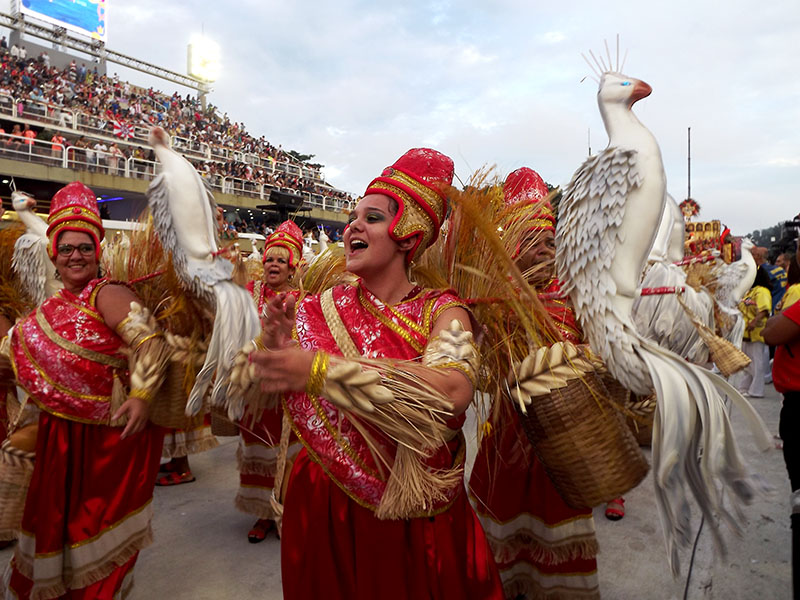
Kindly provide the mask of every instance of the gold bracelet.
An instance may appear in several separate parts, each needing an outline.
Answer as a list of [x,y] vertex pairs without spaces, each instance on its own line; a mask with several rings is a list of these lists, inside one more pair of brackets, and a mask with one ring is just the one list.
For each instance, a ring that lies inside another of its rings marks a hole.
[[134,388],[128,393],[128,397],[132,397],[137,398],[143,400],[147,403],[151,403],[154,397],[152,392],[148,390],[138,388]]
[[314,397],[318,397],[321,393],[324,387],[330,358],[330,355],[322,351],[317,351],[314,356],[307,381],[306,390],[307,395]]
[[137,350],[146,342],[159,336],[163,336],[163,332],[159,331],[145,336],[136,342],[136,346],[132,348],[133,353]]
[[265,351],[267,350],[266,346],[263,341],[262,336],[260,333],[259,335],[252,340],[252,342],[257,350],[260,351]]

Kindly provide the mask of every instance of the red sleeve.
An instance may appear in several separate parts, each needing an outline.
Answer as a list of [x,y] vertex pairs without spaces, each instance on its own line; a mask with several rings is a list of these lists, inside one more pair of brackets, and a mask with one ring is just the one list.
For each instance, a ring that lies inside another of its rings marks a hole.
[[800,302],[796,302],[780,314],[788,318],[798,325],[800,325]]

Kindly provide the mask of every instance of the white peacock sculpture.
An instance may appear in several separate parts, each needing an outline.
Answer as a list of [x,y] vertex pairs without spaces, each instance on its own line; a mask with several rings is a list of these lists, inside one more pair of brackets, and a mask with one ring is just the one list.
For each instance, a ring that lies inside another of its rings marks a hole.
[[62,284],[56,277],[55,268],[47,253],[48,240],[47,235],[47,223],[33,212],[37,201],[33,197],[26,193],[18,191],[12,191],[12,205],[20,220],[26,227],[26,232],[16,240],[12,261],[12,266],[19,276],[26,293],[34,302],[37,306],[61,288]]
[[713,518],[717,513],[734,528],[736,522],[723,505],[718,481],[740,501],[749,502],[763,485],[747,471],[739,453],[723,399],[726,394],[741,408],[762,449],[770,448],[769,436],[760,418],[744,398],[721,377],[692,364],[641,335],[633,323],[632,310],[642,271],[652,249],[666,203],[666,178],[656,137],[632,113],[632,105],[652,92],[650,85],[611,69],[607,67],[600,61],[598,104],[609,139],[608,148],[584,161],[566,188],[560,207],[556,239],[558,276],[570,296],[592,349],[602,357],[610,373],[635,394],[649,395],[654,388],[658,398],[652,438],[653,473],[656,501],[667,545],[668,558],[674,574],[679,572],[678,547],[690,544],[690,511],[686,492],[688,487],[711,527],[716,543],[724,550],[723,541]]
[[684,290],[680,299],[673,293],[639,296],[634,302],[632,310],[633,319],[639,333],[695,364],[706,364],[709,360],[708,348],[681,303],[685,305],[703,324],[714,330],[714,301],[710,294],[704,290],[697,291],[686,285],[686,272],[673,263],[683,258],[685,223],[679,207],[670,194],[666,194],[665,205],[653,245],[648,257],[646,270],[641,284],[642,288],[678,288]]
[[650,254],[647,262],[678,262],[684,257],[685,222],[678,205],[672,196],[667,193],[664,209]]
[[750,289],[755,279],[757,268],[755,261],[751,253],[754,244],[750,238],[743,238],[741,242],[741,258],[733,263],[720,265],[716,270],[717,287],[715,293],[717,304],[723,316],[719,325],[723,335],[729,341],[738,347],[741,347],[745,327],[743,315],[738,309],[738,304]]
[[226,398],[227,380],[235,353],[260,332],[260,323],[255,305],[247,291],[232,281],[233,265],[226,257],[220,256],[217,236],[216,207],[213,197],[194,167],[176,152],[170,149],[167,135],[163,129],[156,127],[151,131],[150,142],[162,166],[162,171],[149,187],[147,194],[156,229],[164,249],[172,253],[175,270],[185,286],[215,309],[215,320],[205,362],[197,376],[186,405],[186,415],[196,415],[202,409],[204,398],[215,374],[216,378],[211,395],[211,406],[227,406],[230,419],[239,419],[243,412],[243,402],[236,398]]

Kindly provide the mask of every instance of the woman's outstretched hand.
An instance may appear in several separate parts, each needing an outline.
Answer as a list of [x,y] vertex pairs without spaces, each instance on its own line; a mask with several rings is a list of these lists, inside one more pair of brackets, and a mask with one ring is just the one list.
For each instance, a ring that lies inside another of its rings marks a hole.
[[262,330],[261,341],[265,349],[256,351],[250,354],[250,362],[255,365],[255,375],[260,380],[262,392],[275,393],[290,391],[299,391],[305,389],[314,355],[314,353],[300,349],[291,336],[295,321],[295,299],[292,295],[280,294],[268,302],[264,310],[266,314],[262,319]]
[[294,343],[291,336],[295,321],[295,308],[296,300],[293,295],[279,294],[268,302],[264,310],[266,314],[262,318],[262,331],[261,340],[265,347],[272,350],[281,349]]
[[291,391],[301,391],[305,389],[314,356],[312,352],[303,350],[296,346],[291,346],[282,349],[257,351],[250,354],[250,360],[255,366],[255,375],[260,381],[262,391],[269,393],[275,393]]

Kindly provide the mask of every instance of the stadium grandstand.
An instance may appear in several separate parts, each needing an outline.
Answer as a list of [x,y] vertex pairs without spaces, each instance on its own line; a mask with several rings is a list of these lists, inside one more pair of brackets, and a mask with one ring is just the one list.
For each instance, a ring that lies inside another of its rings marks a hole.
[[[308,164],[262,137],[255,137],[216,106],[206,102],[207,84],[108,50],[103,43],[69,32],[55,24],[40,22],[27,15],[0,13],[0,194],[7,209],[12,189],[28,192],[38,198],[37,211],[46,214],[53,193],[69,181],[80,180],[96,191],[104,218],[117,223],[136,220],[146,205],[145,190],[160,168],[147,141],[150,128],[158,124],[168,132],[173,148],[182,153],[208,181],[218,204],[224,208],[231,235],[261,238],[289,214],[308,231],[324,226],[333,240],[337,239],[355,200],[351,195],[324,182],[319,165]],[[106,74],[107,62],[112,61],[159,77],[169,83],[197,90],[198,94],[160,91]],[[51,48],[33,41],[33,37],[53,43]]]

